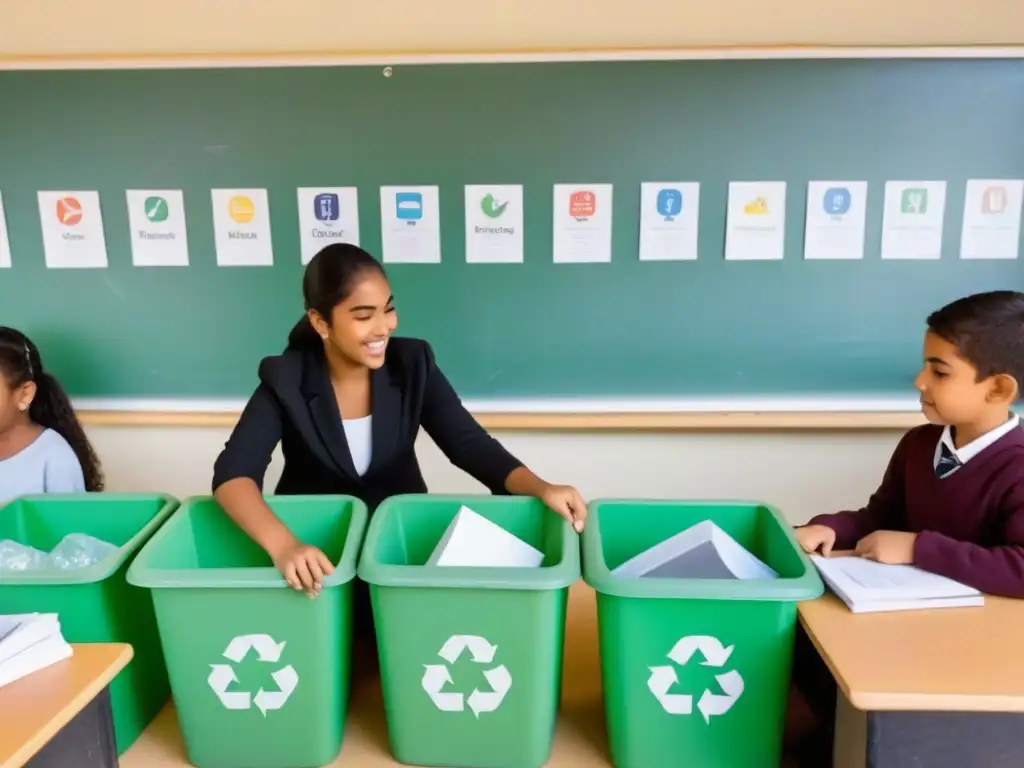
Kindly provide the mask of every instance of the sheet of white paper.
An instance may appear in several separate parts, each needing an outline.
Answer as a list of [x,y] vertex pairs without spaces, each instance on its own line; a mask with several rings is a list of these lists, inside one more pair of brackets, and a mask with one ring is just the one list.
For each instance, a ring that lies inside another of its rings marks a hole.
[[520,263],[524,262],[523,203],[523,187],[519,185],[465,185],[465,195],[466,257],[467,263],[489,263],[493,264]]
[[806,260],[849,260],[864,259],[864,250],[868,183],[864,181],[810,181],[808,185],[808,190],[804,246],[804,255]]
[[51,269],[74,268],[107,268],[108,260],[99,195],[97,191],[38,191],[37,196],[41,220],[46,267]]
[[273,252],[268,197],[266,189],[211,189],[217,265],[222,267],[245,266],[273,266]]
[[611,239],[613,218],[612,203],[613,184],[555,184],[553,195],[553,263],[611,263]]
[[189,266],[189,257],[183,192],[179,190],[126,190],[132,258],[133,264],[138,267],[166,267]]
[[777,181],[750,182],[746,181],[735,181],[729,183],[729,190],[725,255],[726,260],[779,260],[784,259],[786,183]]
[[380,190],[383,261],[389,263],[403,263],[424,264],[441,263],[439,201],[439,191],[437,186],[382,186]]
[[11,268],[12,262],[10,244],[3,204],[2,195],[0,193],[0,268]]
[[326,246],[335,243],[347,243],[359,246],[358,192],[356,187],[302,187],[297,190],[300,235],[301,263],[307,265],[314,255]]
[[1018,259],[1019,250],[1024,180],[990,180],[970,179],[967,183],[963,215],[960,255],[962,259]]
[[940,259],[941,255],[946,187],[946,181],[887,181],[885,188],[884,211],[882,228],[881,259]]
[[641,210],[639,252],[639,261],[693,260],[698,259],[699,182],[642,182],[641,187]]

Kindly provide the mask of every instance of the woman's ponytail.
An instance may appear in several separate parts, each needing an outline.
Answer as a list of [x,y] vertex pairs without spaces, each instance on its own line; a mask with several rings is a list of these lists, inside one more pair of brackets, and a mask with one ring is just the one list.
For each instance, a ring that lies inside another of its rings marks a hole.
[[304,314],[300,320],[294,325],[288,336],[287,349],[314,349],[322,346],[322,341],[312,325],[307,315]]

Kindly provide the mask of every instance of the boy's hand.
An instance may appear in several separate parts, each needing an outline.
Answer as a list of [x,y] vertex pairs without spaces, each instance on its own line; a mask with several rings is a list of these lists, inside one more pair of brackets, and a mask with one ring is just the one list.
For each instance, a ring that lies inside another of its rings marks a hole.
[[913,563],[914,549],[917,534],[904,532],[885,530],[879,530],[864,537],[857,542],[853,555],[862,557],[886,564],[904,564],[908,565]]
[[808,525],[799,527],[795,531],[795,538],[803,550],[807,553],[813,553],[820,548],[822,556],[829,557],[836,540],[836,532],[831,528],[824,525]]

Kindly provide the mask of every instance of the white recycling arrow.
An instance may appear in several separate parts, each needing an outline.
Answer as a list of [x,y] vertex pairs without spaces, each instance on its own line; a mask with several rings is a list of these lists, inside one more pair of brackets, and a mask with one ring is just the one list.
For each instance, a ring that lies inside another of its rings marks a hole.
[[678,679],[675,669],[670,666],[650,666],[651,675],[648,681],[648,688],[667,713],[675,715],[688,715],[692,713],[693,704],[692,697],[688,694],[668,694],[672,686],[678,683]]
[[[270,692],[260,688],[254,696],[248,691],[228,692],[227,688],[239,680],[230,664],[212,664],[207,682],[225,708],[231,710],[249,710],[254,704],[266,718],[268,711],[281,709],[298,686],[299,678],[297,671],[290,664],[270,674],[280,690]],[[277,663],[287,642],[278,643],[270,636],[265,634],[237,635],[229,643],[222,655],[232,662],[241,662],[251,649],[255,649],[259,662]]]
[[709,690],[705,690],[698,702],[697,706],[704,718],[706,723],[710,723],[711,717],[724,715],[735,703],[743,692],[745,683],[739,673],[733,670],[716,676],[716,680],[724,691],[724,695],[720,694],[712,694]]
[[[736,646],[725,646],[715,637],[707,635],[694,635],[681,638],[667,654],[669,659],[680,666],[685,666],[698,651],[703,656],[702,667],[724,667]],[[706,724],[710,724],[710,718],[723,715],[731,709],[744,691],[744,680],[738,671],[730,670],[714,676],[723,693],[714,693],[708,689],[703,692],[696,705]],[[686,694],[669,694],[669,690],[679,681],[674,666],[649,666],[651,673],[647,686],[666,713],[673,715],[691,715],[693,711],[693,696]]]
[[455,692],[441,693],[444,685],[453,681],[448,668],[444,665],[425,665],[425,670],[421,683],[424,690],[430,697],[439,710],[450,712],[464,711],[464,698],[462,693]]
[[452,635],[444,644],[439,652],[440,656],[450,663],[454,663],[459,657],[464,649],[468,648],[475,663],[491,663],[497,650],[497,646],[493,646],[483,637],[471,635]]
[[256,650],[260,661],[273,663],[279,661],[287,641],[277,644],[271,636],[264,634],[234,636],[223,654],[226,658],[237,663],[242,661],[251,648]]
[[231,710],[241,710],[248,709],[251,705],[249,692],[228,692],[227,688],[233,683],[238,681],[234,671],[229,665],[221,664],[213,664],[208,679],[208,683],[225,708]]
[[[467,706],[478,720],[482,713],[493,712],[499,708],[512,686],[512,678],[508,669],[503,665],[484,670],[483,675],[492,690],[485,692],[476,687],[467,697],[459,692],[443,692],[444,685],[454,682],[446,664],[426,664],[421,682],[422,687],[439,710],[449,712],[463,712]],[[475,635],[452,635],[443,644],[437,655],[450,664],[458,660],[464,651],[468,650],[473,662],[480,664],[491,664],[498,648],[485,638]]]
[[700,650],[706,660],[700,663],[704,666],[721,667],[725,665],[735,646],[723,647],[720,641],[712,636],[688,636],[680,639],[667,656],[678,665],[685,666],[696,651]]
[[504,698],[510,689],[512,684],[511,674],[503,664],[495,668],[484,671],[484,676],[493,690],[489,692],[483,692],[478,689],[474,689],[469,696],[467,703],[477,719],[482,712],[492,712],[498,709]]
[[267,710],[277,710],[282,708],[296,688],[299,680],[298,675],[292,666],[288,665],[274,672],[271,676],[279,688],[278,692],[268,692],[261,688],[257,692],[253,700],[256,706],[266,718]]

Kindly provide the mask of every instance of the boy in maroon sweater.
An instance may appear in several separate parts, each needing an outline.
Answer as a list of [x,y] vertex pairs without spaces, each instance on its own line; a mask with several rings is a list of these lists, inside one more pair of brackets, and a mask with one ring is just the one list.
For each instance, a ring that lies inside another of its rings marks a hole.
[[[798,542],[807,553],[843,550],[883,563],[912,565],[956,580],[993,595],[1024,598],[1024,431],[1010,410],[1024,386],[1024,294],[1011,291],[995,291],[964,297],[929,315],[924,341],[924,364],[915,382],[927,424],[912,429],[900,439],[879,486],[863,509],[816,516],[795,531]],[[794,663],[794,684],[820,723],[799,764],[823,768],[831,765],[832,718],[835,704],[834,683],[804,634],[799,632]]]

